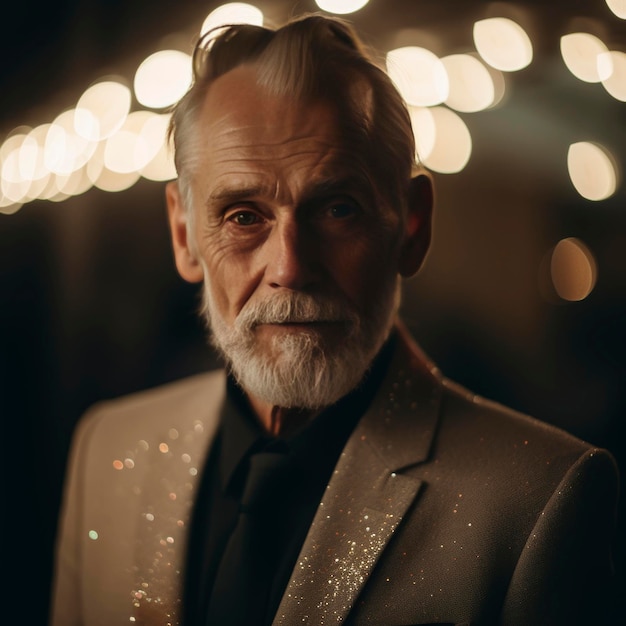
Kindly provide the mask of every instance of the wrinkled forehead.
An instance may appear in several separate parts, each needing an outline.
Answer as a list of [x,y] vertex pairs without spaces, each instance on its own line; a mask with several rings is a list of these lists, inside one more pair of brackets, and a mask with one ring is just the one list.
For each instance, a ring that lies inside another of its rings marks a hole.
[[264,134],[279,138],[300,134],[305,135],[317,128],[320,133],[338,135],[341,124],[338,108],[327,102],[315,101],[303,101],[291,95],[273,94],[256,82],[254,69],[250,67],[242,67],[231,71],[217,79],[208,90],[198,116],[198,134],[209,143],[225,133],[245,136],[252,129],[262,139]]
[[367,167],[369,150],[369,133],[361,118],[346,99],[339,100],[303,98],[287,93],[277,93],[258,83],[256,67],[248,65],[239,67],[221,76],[209,87],[197,114],[195,131],[192,138],[196,154],[194,160],[212,160],[227,152],[238,151],[240,156],[263,156],[263,151],[280,158],[282,147],[287,155],[298,149],[298,145],[322,152],[332,150],[347,159],[353,159],[360,162],[361,167]]

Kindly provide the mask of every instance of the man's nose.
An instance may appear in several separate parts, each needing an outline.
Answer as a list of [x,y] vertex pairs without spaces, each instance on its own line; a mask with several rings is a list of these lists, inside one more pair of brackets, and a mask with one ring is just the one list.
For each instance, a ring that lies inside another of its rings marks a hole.
[[311,235],[307,230],[305,225],[298,223],[294,218],[282,223],[277,223],[265,244],[265,250],[267,262],[265,272],[266,281],[272,288],[284,288],[294,290],[302,290],[315,281],[316,270]]

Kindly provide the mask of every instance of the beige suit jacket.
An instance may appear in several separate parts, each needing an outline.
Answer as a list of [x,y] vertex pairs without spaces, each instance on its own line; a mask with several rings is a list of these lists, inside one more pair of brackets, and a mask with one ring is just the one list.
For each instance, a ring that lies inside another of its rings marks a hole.
[[[501,624],[507,626],[610,623],[603,615],[612,598],[611,540],[615,522],[617,471],[611,456],[555,428],[475,396],[444,379],[404,334],[381,389],[348,441],[321,502],[276,615],[274,626],[302,624]],[[97,406],[79,424],[72,447],[58,540],[52,616],[54,626],[172,625],[179,623],[187,533],[192,506],[209,446],[216,431],[225,389],[224,373],[218,370]]]

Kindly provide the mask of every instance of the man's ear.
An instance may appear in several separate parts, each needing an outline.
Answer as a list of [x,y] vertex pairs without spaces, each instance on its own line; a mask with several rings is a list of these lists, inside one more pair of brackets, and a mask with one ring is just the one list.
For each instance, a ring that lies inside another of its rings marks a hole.
[[413,276],[420,268],[425,258],[429,248],[431,239],[432,213],[434,201],[434,197],[432,180],[429,174],[424,171],[412,178],[409,184],[408,201],[408,209],[406,221],[404,240],[400,256],[398,271],[404,277]]
[[181,277],[188,282],[195,283],[203,280],[203,268],[197,257],[193,243],[188,240],[188,213],[181,200],[180,192],[177,180],[167,183],[165,189],[167,208],[175,262],[178,271]]

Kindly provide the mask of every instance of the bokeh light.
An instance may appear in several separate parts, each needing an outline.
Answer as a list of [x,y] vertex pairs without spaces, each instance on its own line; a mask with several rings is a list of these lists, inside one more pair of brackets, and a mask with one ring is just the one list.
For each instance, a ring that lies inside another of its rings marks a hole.
[[105,163],[106,142],[101,142],[98,147],[92,158],[87,165],[87,176],[96,188],[109,192],[118,192],[128,189],[138,181],[140,175],[138,171],[124,172],[116,172],[107,167]]
[[59,192],[68,196],[68,197],[83,194],[94,185],[93,184],[87,173],[87,166],[84,166],[69,175],[65,176],[58,176],[56,182],[57,187]]
[[316,3],[321,10],[336,14],[347,14],[355,12],[359,10],[368,4],[369,0],[316,0]]
[[[55,175],[45,169],[40,177],[38,174],[37,169],[35,166],[33,176],[29,177],[30,184],[24,200],[28,202],[41,198],[47,188],[50,184],[51,180]],[[28,143],[33,141],[32,137],[27,137],[20,151],[20,160],[22,156],[22,153],[27,146]],[[43,157],[43,149],[38,146],[36,158],[38,163]]]
[[550,272],[553,286],[559,297],[568,301],[580,301],[586,298],[591,292],[596,284],[597,272],[597,265],[593,255],[584,243],[577,238],[572,237],[561,240],[553,249],[550,261]]
[[591,83],[600,82],[602,78],[600,74],[598,59],[599,55],[608,51],[606,45],[597,37],[588,33],[582,33],[572,33],[562,36],[560,40],[560,48],[562,57],[566,66],[573,75],[582,81]]
[[[146,110],[131,112],[132,95],[123,78],[95,82],[79,98],[75,108],[64,111],[50,123],[16,129],[0,147],[0,212],[13,212],[24,203],[39,199],[59,200],[84,192],[93,186],[110,191],[126,189],[142,176],[150,180],[165,181],[176,177],[173,152],[165,140],[170,115]],[[395,39],[397,45],[418,42],[427,47],[408,45],[390,50],[386,57],[387,71],[408,104],[416,142],[416,159],[434,171],[442,173],[458,172],[466,166],[472,153],[472,138],[466,123],[454,112],[471,113],[491,108],[501,101],[506,87],[504,74],[527,66],[533,59],[532,41],[517,22],[503,16],[475,21],[473,33],[477,53],[448,55],[440,58],[429,49],[438,49],[444,43],[415,36]],[[562,58],[572,73],[587,82],[601,82],[609,95],[626,103],[626,53],[609,49],[601,40],[587,33],[570,33],[560,39]],[[191,84],[191,57],[175,48],[152,53],[138,66],[132,83],[137,102],[147,109],[163,109],[177,102]],[[611,154],[601,146],[586,142],[571,145],[568,154],[568,169],[573,185],[584,198],[601,201],[616,192],[619,181],[619,171]],[[263,12],[251,3],[233,2],[219,6],[205,18],[201,32],[232,23],[264,24]],[[334,13],[349,13],[366,6],[367,0],[318,0],[319,9]],[[626,13],[626,0],[607,0],[607,5],[620,18]]]
[[485,62],[496,69],[509,72],[521,70],[531,63],[533,56],[533,48],[530,38],[521,26],[512,20],[504,17],[494,17],[475,22],[473,29],[473,35],[474,43],[478,52]]
[[436,132],[435,121],[430,109],[425,107],[415,107],[410,105],[408,106],[416,147],[416,158],[417,162],[423,162],[432,152],[434,148],[436,136]]
[[97,178],[93,183],[95,187],[104,191],[111,192],[118,192],[123,191],[129,188],[137,182],[140,176],[138,172],[123,173],[115,172],[103,166]]
[[610,95],[621,102],[626,102],[626,53],[619,51],[609,51],[599,54],[597,58],[599,75],[603,86]]
[[96,149],[96,142],[78,134],[75,130],[75,109],[69,109],[57,116],[48,129],[44,146],[44,165],[51,172],[62,175],[68,175],[85,165]]
[[143,105],[150,108],[161,109],[175,104],[187,91],[191,85],[192,79],[192,64],[190,55],[176,50],[163,50],[152,54],[140,64],[135,74],[133,86],[136,98]]
[[141,176],[149,180],[156,181],[166,181],[175,179],[177,175],[172,151],[166,143],[163,143],[153,159],[144,167],[140,171]]
[[119,173],[128,173],[138,171],[154,157],[158,148],[151,147],[142,135],[143,128],[156,113],[146,111],[136,111],[129,114],[122,127],[106,141],[104,156],[104,163],[107,168]]
[[4,196],[0,189],[0,213],[6,215],[11,215],[15,214],[18,210],[22,208],[23,203],[15,203]]
[[606,3],[610,10],[618,17],[622,19],[626,19],[626,0],[606,0]]
[[407,103],[416,106],[434,106],[445,101],[449,93],[449,84],[447,72],[441,60],[432,52],[424,48],[413,46],[408,46],[389,51],[386,56],[386,68],[390,77]]
[[445,107],[435,107],[430,109],[435,127],[435,143],[429,155],[422,158],[422,162],[430,169],[436,172],[447,174],[456,173],[462,170],[467,164],[470,158],[472,150],[472,140],[469,130],[463,120],[453,111]]
[[28,193],[32,182],[23,176],[20,167],[20,156],[22,148],[30,130],[29,128],[21,127],[5,140],[0,149],[0,189],[2,200],[2,208],[4,213],[15,212],[28,198]]
[[474,112],[490,108],[496,101],[496,88],[490,72],[476,57],[468,54],[454,54],[442,58],[441,60],[446,70],[449,81],[449,94],[444,103],[451,108],[463,112]]
[[25,198],[26,201],[32,201],[42,197],[45,193],[55,175],[50,172],[45,163],[45,143],[51,124],[42,124],[31,130],[25,138],[19,152],[19,167],[22,178],[31,182]]
[[596,201],[604,200],[614,194],[617,186],[617,174],[613,156],[607,149],[591,142],[579,142],[570,145],[567,157],[567,165],[571,181],[575,188],[581,196],[589,200]]
[[167,132],[171,115],[169,114],[164,114],[151,117],[142,128],[142,136],[145,143],[149,148],[150,153],[153,154],[150,159],[144,166],[140,168],[140,173],[145,179],[156,181],[165,181],[174,179],[177,175],[174,162],[173,151],[170,147],[167,141]]
[[130,110],[131,100],[131,91],[124,85],[115,81],[101,81],[91,86],[85,91],[77,102],[74,123],[74,129],[79,136],[92,141],[98,141],[108,138],[122,126]]
[[262,26],[264,20],[262,11],[256,7],[250,4],[238,2],[223,4],[214,10],[205,18],[199,34],[203,35],[213,29],[221,26],[235,24],[249,24]]
[[11,182],[18,182],[23,180],[20,170],[20,152],[24,142],[28,135],[31,129],[22,128],[23,132],[15,132],[4,141],[0,149],[0,160],[1,164],[0,175],[2,179]]

